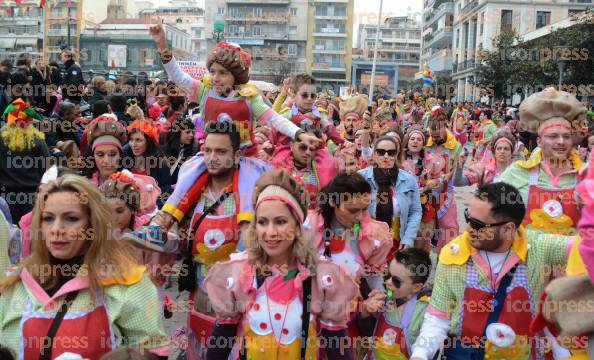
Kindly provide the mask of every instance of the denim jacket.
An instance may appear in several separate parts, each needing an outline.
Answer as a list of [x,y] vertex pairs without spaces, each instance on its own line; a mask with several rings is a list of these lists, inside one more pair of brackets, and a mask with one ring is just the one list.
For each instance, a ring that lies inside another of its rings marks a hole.
[[[398,171],[398,178],[396,182],[396,196],[400,209],[400,244],[408,245],[412,246],[416,239],[422,216],[422,209],[420,201],[420,195],[416,177],[413,175],[401,169]],[[368,182],[371,186],[372,191],[370,204],[368,210],[371,216],[375,218],[377,199],[378,187],[373,176],[373,165],[364,169],[358,171]]]

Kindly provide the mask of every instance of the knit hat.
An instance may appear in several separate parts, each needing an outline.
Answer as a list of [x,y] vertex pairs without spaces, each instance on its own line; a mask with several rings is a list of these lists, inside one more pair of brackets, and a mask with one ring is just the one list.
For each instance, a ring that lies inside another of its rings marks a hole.
[[559,91],[552,87],[549,87],[542,91],[534,94],[529,97],[522,102],[519,109],[521,126],[524,130],[534,133],[538,132],[540,127],[545,121],[553,119],[563,119],[568,121],[573,125],[574,122],[583,122],[586,118],[586,108],[578,101],[576,97],[569,93],[564,91]]
[[351,113],[356,114],[360,119],[367,109],[368,99],[367,95],[358,95],[350,98],[347,101],[340,103],[340,117],[343,118],[347,115]]
[[[121,123],[114,121],[111,117],[102,115],[94,119],[85,130],[83,137],[86,133],[87,143],[94,149],[100,145],[110,143],[121,149],[123,144],[127,141],[126,131],[124,127]],[[82,147],[82,140],[81,142],[81,149]]]

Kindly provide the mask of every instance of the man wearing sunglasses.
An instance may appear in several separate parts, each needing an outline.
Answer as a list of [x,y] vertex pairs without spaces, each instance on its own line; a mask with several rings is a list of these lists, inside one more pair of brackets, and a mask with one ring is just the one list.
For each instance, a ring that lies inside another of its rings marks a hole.
[[[505,349],[526,353],[544,352],[546,340],[538,334],[529,337],[529,326],[536,308],[536,302],[556,267],[564,267],[566,262],[566,250],[570,244],[570,237],[554,236],[537,231],[526,230],[520,225],[526,210],[517,189],[508,184],[499,182],[480,187],[465,212],[467,226],[464,233],[446,245],[441,251],[430,302],[419,337],[413,348],[413,359],[431,359],[439,348],[442,340],[446,338],[444,355],[449,359],[485,359],[485,348],[491,349],[508,341],[507,330],[497,332],[489,329],[511,329],[515,335],[515,339],[523,344],[508,342],[513,347]],[[555,352],[558,345],[552,344]],[[532,349],[530,344],[538,344]]]
[[513,163],[501,174],[501,180],[517,187],[527,208],[522,224],[528,228],[535,228],[542,231],[563,234],[573,233],[581,216],[573,195],[579,176],[579,172],[584,166],[574,145],[572,123],[586,120],[586,108],[572,94],[552,88],[548,88],[543,91],[532,95],[520,104],[520,124],[523,129],[532,133],[538,133],[537,142],[539,148],[534,150],[529,160]]

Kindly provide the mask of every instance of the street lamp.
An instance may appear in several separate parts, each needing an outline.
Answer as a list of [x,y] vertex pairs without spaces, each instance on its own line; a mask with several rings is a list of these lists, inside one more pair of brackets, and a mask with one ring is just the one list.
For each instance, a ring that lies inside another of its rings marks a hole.
[[222,20],[216,20],[214,23],[213,39],[214,37],[218,43],[221,39],[222,38],[224,38],[224,35],[222,35],[224,32],[225,26],[225,22]]
[[565,49],[567,47],[561,46],[554,46],[553,48],[556,54],[556,60],[558,67],[559,73],[559,77],[558,90],[561,91],[561,89],[563,82],[563,74],[566,62],[566,60],[562,59],[560,55],[560,53],[562,53],[561,49]]
[[374,96],[375,78],[376,70],[377,56],[378,50],[379,36],[381,29],[381,21],[383,6],[383,0],[380,0],[380,6],[379,11],[378,22],[376,30],[376,35],[374,49],[374,53],[372,65],[372,71],[370,84],[369,97],[369,101],[368,106],[371,106],[372,101]]

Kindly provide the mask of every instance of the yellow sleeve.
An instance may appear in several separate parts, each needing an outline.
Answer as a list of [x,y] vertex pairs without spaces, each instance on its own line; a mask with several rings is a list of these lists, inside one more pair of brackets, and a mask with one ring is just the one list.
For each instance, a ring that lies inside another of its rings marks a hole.
[[282,108],[282,106],[286,99],[286,96],[283,96],[279,94],[276,99],[274,103],[272,108],[275,112],[280,113]]

